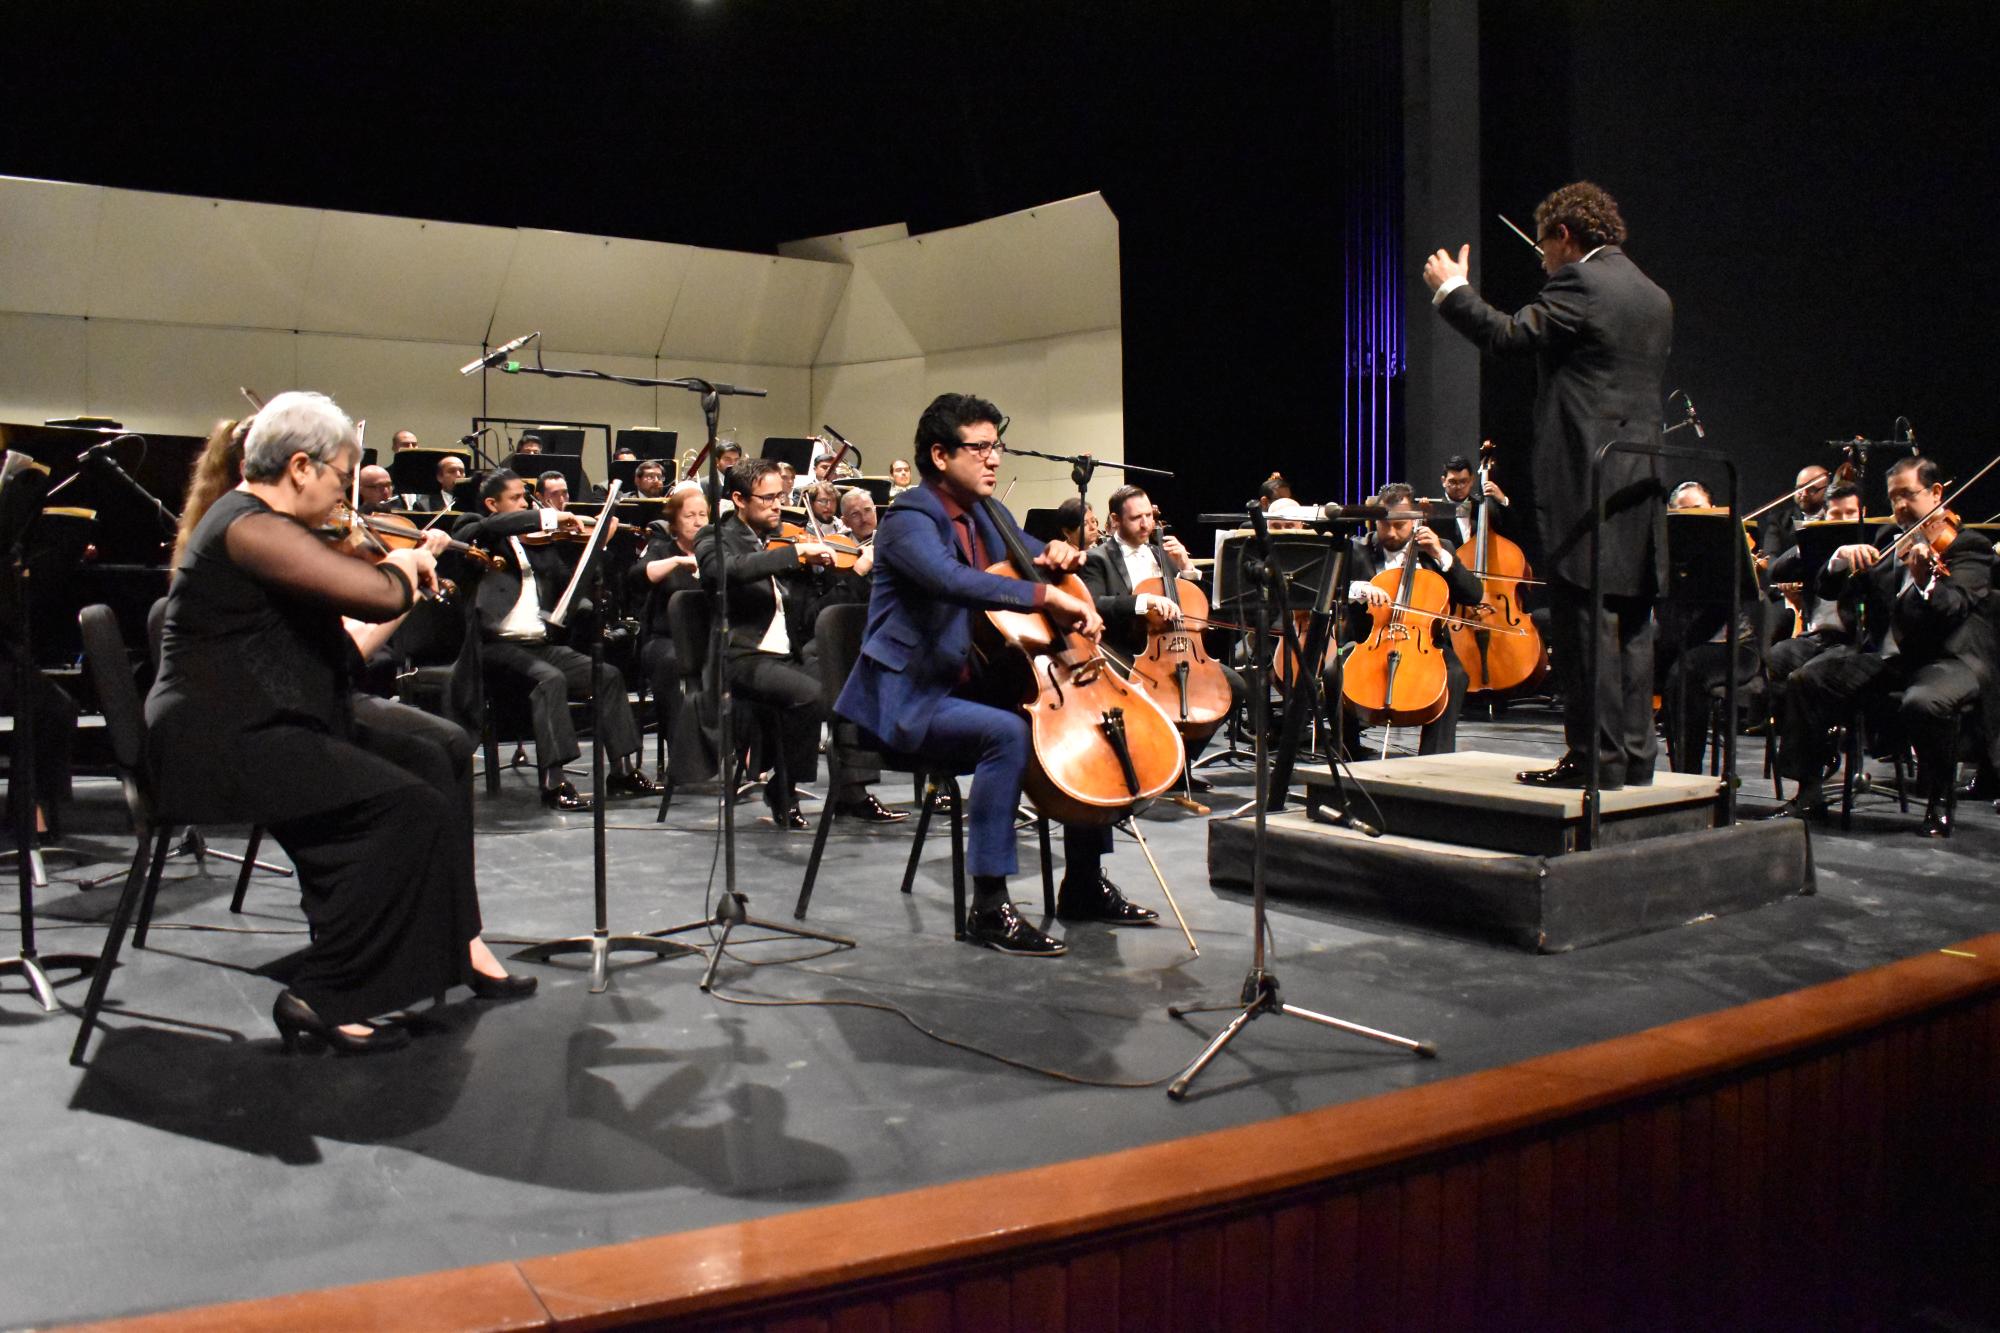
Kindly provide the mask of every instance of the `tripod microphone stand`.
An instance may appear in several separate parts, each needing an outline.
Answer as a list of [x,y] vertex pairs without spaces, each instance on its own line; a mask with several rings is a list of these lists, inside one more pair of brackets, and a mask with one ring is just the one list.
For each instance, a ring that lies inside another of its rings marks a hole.
[[1267,821],[1271,776],[1267,737],[1270,644],[1269,635],[1273,603],[1283,615],[1283,577],[1271,557],[1268,528],[1261,510],[1254,502],[1247,507],[1254,534],[1243,562],[1245,580],[1261,591],[1253,606],[1255,635],[1250,663],[1256,783],[1252,869],[1253,924],[1253,956],[1236,1003],[1168,1007],[1168,1017],[1179,1018],[1196,1013],[1236,1010],[1236,1014],[1167,1088],[1170,1099],[1183,1100],[1192,1082],[1253,1019],[1268,1013],[1284,1014],[1433,1058],[1438,1054],[1435,1045],[1371,1028],[1280,1000],[1278,977],[1266,964],[1266,899]]

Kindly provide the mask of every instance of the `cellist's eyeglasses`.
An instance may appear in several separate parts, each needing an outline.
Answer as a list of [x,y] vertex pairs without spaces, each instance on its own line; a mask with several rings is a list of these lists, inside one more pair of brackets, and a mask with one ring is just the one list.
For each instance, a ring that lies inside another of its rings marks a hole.
[[962,443],[957,447],[978,457],[998,459],[1005,456],[1007,449],[1003,442],[996,441],[989,443]]

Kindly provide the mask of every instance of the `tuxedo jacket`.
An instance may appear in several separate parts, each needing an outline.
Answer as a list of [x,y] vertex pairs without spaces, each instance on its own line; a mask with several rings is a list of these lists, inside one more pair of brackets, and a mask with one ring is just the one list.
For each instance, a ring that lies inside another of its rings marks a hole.
[[[1475,607],[1484,599],[1484,587],[1464,562],[1454,558],[1449,571],[1441,570],[1437,561],[1416,550],[1413,541],[1409,549],[1421,568],[1442,574],[1450,591],[1452,609]],[[1371,539],[1351,541],[1345,577],[1348,583],[1370,581],[1385,568],[1386,556],[1377,543]],[[1372,624],[1368,607],[1347,600],[1347,588],[1337,590],[1346,621],[1342,642],[1356,642],[1366,638]],[[1434,641],[1442,643],[1448,641],[1449,627],[1440,621],[1432,621]]]
[[[1490,306],[1469,284],[1452,291],[1437,308],[1447,322],[1486,352],[1535,358],[1538,374],[1531,467],[1544,555],[1538,566],[1542,577],[1583,590],[1590,586],[1594,513],[1590,500],[1592,470],[1600,447],[1614,441],[1659,444],[1663,375],[1671,346],[1672,302],[1617,246],[1607,246],[1551,275],[1536,300],[1510,316]],[[1605,462],[1603,489],[1607,515],[1601,538],[1603,591],[1611,595],[1659,595],[1666,587],[1664,492],[1654,460],[1629,454],[1611,454]]]
[[757,652],[778,607],[773,578],[785,581],[784,600],[787,632],[795,654],[808,641],[819,590],[811,569],[801,564],[791,546],[765,550],[765,541],[732,511],[700,531],[694,543],[701,586],[711,592],[722,583],[726,564],[728,632],[726,650],[731,657]]
[[[956,688],[972,656],[972,618],[984,609],[1032,610],[1039,604],[1036,584],[972,568],[955,534],[953,522],[932,487],[923,484],[901,493],[883,513],[875,536],[873,584],[860,656],[833,709],[896,751],[917,752],[940,702]],[[998,560],[1005,550],[1000,531],[984,508],[975,508],[971,519],[989,555]],[[1001,519],[1031,553],[1040,554],[1044,544],[1021,531],[1009,512],[994,506]]]
[[1977,532],[1961,532],[1944,553],[1948,576],[1937,580],[1925,596],[1922,582],[1900,590],[1904,566],[1899,559],[1884,559],[1866,571],[1826,569],[1818,578],[1819,595],[1841,598],[1845,619],[1851,606],[1862,610],[1861,644],[1868,651],[1880,652],[1893,625],[1898,651],[1919,665],[1951,657],[1968,664],[1989,688],[2000,682],[2000,631],[1996,631],[1989,606],[1995,553],[1989,540]]
[[[1107,537],[1088,551],[1080,577],[1091,595],[1104,622],[1104,640],[1117,652],[1131,658],[1146,649],[1148,636],[1146,626],[1136,613],[1136,596],[1118,541]],[[1163,572],[1171,568],[1171,559],[1155,545]]]

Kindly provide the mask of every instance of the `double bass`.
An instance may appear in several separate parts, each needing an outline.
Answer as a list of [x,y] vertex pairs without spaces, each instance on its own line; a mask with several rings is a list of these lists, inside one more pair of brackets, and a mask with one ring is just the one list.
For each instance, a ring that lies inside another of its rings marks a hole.
[[[1040,812],[1059,822],[1101,826],[1123,818],[1135,803],[1160,796],[1176,780],[1186,760],[1181,738],[1172,721],[1148,695],[1118,675],[1087,637],[1061,627],[1044,611],[987,610],[977,623],[986,651],[986,670],[1014,688],[1031,731],[1031,752],[1023,789]],[[991,565],[987,572],[1006,577],[1053,584],[1088,603],[1090,594],[1075,573],[1058,574],[1037,565],[1006,514],[989,495],[978,501],[1007,547],[1008,559]]]
[[1502,693],[1539,684],[1549,670],[1549,658],[1538,631],[1519,597],[1524,581],[1532,579],[1532,572],[1519,545],[1490,530],[1491,499],[1484,493],[1496,449],[1490,440],[1481,444],[1475,487],[1477,515],[1474,536],[1457,549],[1454,556],[1480,579],[1483,592],[1480,604],[1465,613],[1469,623],[1450,626],[1450,645],[1469,676],[1467,694]]
[[1161,542],[1165,529],[1156,527],[1152,543],[1163,577],[1143,580],[1134,590],[1136,595],[1155,594],[1175,604],[1182,614],[1178,620],[1163,618],[1149,622],[1146,649],[1135,657],[1131,677],[1173,722],[1187,745],[1205,742],[1227,719],[1233,705],[1232,691],[1223,667],[1207,654],[1198,625],[1207,624],[1210,606],[1199,586],[1166,573],[1172,564]]

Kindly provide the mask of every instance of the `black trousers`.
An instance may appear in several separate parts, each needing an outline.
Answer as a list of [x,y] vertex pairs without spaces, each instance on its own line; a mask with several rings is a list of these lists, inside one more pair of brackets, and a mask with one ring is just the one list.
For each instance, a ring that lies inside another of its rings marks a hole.
[[[1657,751],[1651,700],[1654,686],[1654,655],[1657,633],[1651,597],[1605,596],[1603,618],[1595,620],[1589,590],[1552,582],[1548,587],[1552,669],[1563,697],[1565,739],[1568,757],[1585,763],[1594,742],[1604,782],[1620,781],[1625,774],[1651,772]],[[1589,649],[1594,642],[1602,662],[1596,737],[1590,736]]]
[[[72,749],[77,727],[78,707],[66,690],[37,670],[28,677],[30,695],[27,706],[33,708],[35,799],[53,816],[59,803],[70,798],[72,783]],[[23,703],[15,697],[15,663],[0,656],[0,713],[18,717]],[[7,811],[11,817],[14,794],[10,777]]]
[[640,661],[646,676],[653,703],[655,723],[660,735],[672,741],[682,705],[681,668],[671,635],[655,634],[646,638],[641,646]]
[[1982,695],[1979,674],[1966,661],[1949,657],[1919,664],[1902,655],[1886,657],[1854,646],[1828,647],[1793,673],[1789,679],[1780,721],[1780,771],[1800,782],[1799,800],[1820,799],[1822,777],[1832,758],[1827,735],[1832,728],[1851,721],[1854,712],[1901,688],[1902,696],[1893,720],[1917,752],[1920,786],[1928,795],[1941,795],[1953,778],[1957,761],[1950,748],[1955,714]]
[[[545,770],[578,758],[581,752],[567,704],[570,699],[591,699],[591,658],[575,649],[547,642],[533,643],[494,639],[482,644],[482,659],[487,666],[516,676],[527,682],[538,764]],[[596,680],[599,722],[607,753],[615,759],[634,757],[640,749],[640,737],[621,672],[607,662]]]
[[[803,659],[762,652],[736,652],[728,660],[731,690],[742,699],[772,707],[778,712],[776,743],[783,748],[787,778],[795,785],[813,781],[817,772],[817,750],[821,725],[828,717],[812,645],[808,645]],[[860,798],[867,783],[880,775],[873,770],[841,769],[838,788],[830,792],[829,799],[839,804]],[[773,811],[781,814],[792,809],[792,792],[780,788],[775,764],[766,789],[766,802]]]
[[[1668,741],[1670,764],[1674,771],[1689,773],[1700,771],[1706,747],[1712,692],[1727,682],[1727,644],[1703,642],[1684,649],[1667,667],[1659,687],[1663,720]],[[1737,654],[1739,690],[1747,687],[1756,673],[1756,644],[1739,642]]]

